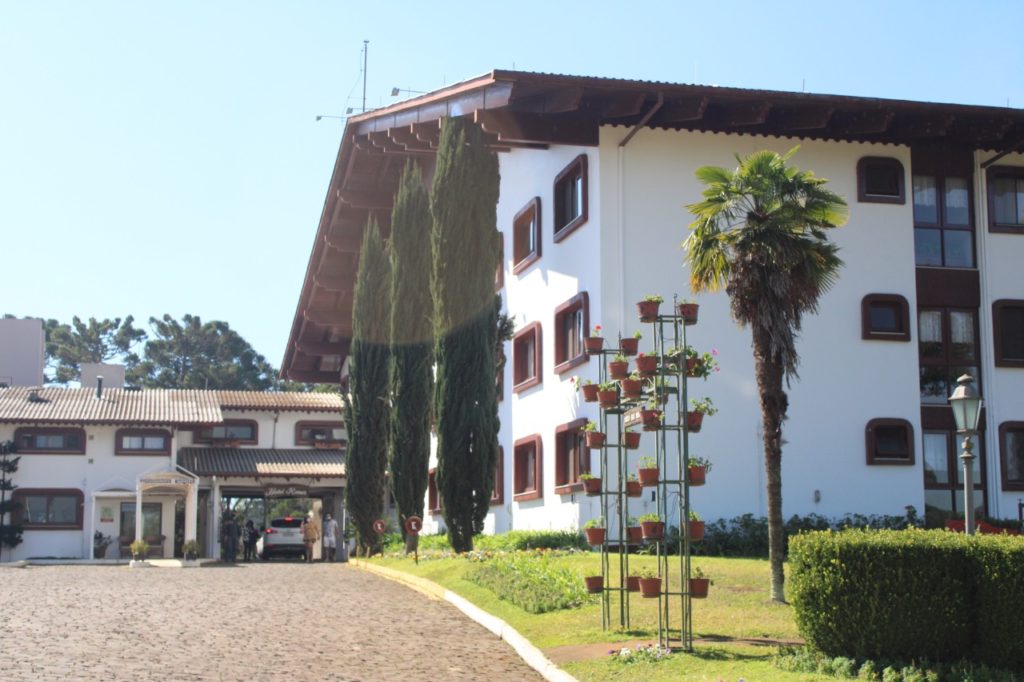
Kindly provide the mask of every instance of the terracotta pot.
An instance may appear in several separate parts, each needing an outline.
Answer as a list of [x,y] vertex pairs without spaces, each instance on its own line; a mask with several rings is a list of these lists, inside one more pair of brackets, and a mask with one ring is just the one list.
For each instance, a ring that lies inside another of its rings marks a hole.
[[618,390],[599,390],[597,394],[598,401],[601,408],[608,409],[616,407],[618,404]]
[[705,521],[698,521],[690,520],[688,523],[689,534],[691,542],[698,542],[703,540],[705,532]]
[[698,319],[699,304],[689,303],[679,303],[677,306],[677,315],[684,318],[684,325],[695,325]]
[[662,412],[659,410],[649,410],[645,409],[640,411],[640,415],[644,430],[649,431],[658,430],[661,426],[661,416]]
[[664,534],[664,522],[660,521],[643,521],[641,523],[642,535],[645,540],[657,540],[662,538]]
[[641,436],[641,432],[626,431],[624,435],[624,444],[627,449],[636,449],[639,447]]
[[632,337],[627,338],[620,339],[620,350],[623,355],[632,356],[637,354],[638,350],[639,339]]
[[629,399],[639,399],[642,395],[643,381],[636,379],[622,379],[620,382],[623,397]]
[[689,432],[696,433],[701,430],[704,414],[700,412],[687,412],[687,428]]
[[656,466],[652,468],[638,468],[638,479],[642,486],[647,487],[656,486],[659,478],[659,470]]
[[608,370],[610,378],[615,379],[624,379],[628,377],[628,362],[624,361],[610,361],[608,364]]
[[599,449],[603,447],[607,436],[604,433],[596,431],[585,431],[585,439],[587,447],[591,449]]
[[656,598],[660,595],[661,581],[662,580],[659,576],[654,578],[639,578],[639,585],[642,597],[647,598]]
[[706,578],[689,578],[689,590],[691,598],[706,598],[708,595],[710,579]]
[[591,478],[582,480],[583,487],[586,494],[592,496],[601,494],[601,478]]
[[627,576],[626,583],[627,591],[632,592],[636,592],[640,591],[640,578],[637,576]]
[[695,487],[704,485],[706,481],[706,468],[703,466],[690,466],[688,469],[688,474],[689,484],[691,487]]
[[590,384],[584,384],[580,386],[584,399],[585,402],[596,402],[598,399],[598,391],[599,385],[592,383]]
[[602,351],[604,339],[599,336],[592,336],[590,337],[584,337],[584,343],[585,351],[589,354],[599,353]]
[[606,533],[606,528],[586,528],[584,531],[588,544],[595,546],[604,544]]
[[631,526],[627,528],[627,541],[630,543],[638,544],[642,542],[643,538],[642,532],[642,528],[639,526]]
[[587,590],[590,593],[601,593],[603,590],[603,576],[586,576],[584,579]]
[[659,313],[660,303],[658,302],[646,301],[641,301],[636,303],[640,322],[655,322]]
[[643,487],[639,481],[627,481],[626,486],[626,492],[628,497],[641,497]]
[[646,376],[652,376],[657,373],[658,365],[658,356],[648,355],[638,356],[635,360],[637,368],[641,375]]
[[699,376],[703,369],[704,361],[699,358],[687,358],[686,367],[688,377],[695,378]]

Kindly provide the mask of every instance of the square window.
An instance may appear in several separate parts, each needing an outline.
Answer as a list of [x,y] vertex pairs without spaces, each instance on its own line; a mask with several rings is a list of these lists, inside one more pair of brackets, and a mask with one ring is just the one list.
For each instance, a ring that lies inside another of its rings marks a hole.
[[513,339],[513,392],[517,393],[541,384],[541,328],[539,323],[531,323],[515,335]]
[[584,339],[588,333],[589,327],[589,298],[587,292],[581,292],[556,308],[554,321],[555,335],[555,372],[561,374],[587,361],[588,357],[584,348]]
[[43,530],[55,530],[82,529],[83,523],[84,494],[78,489],[35,489],[19,488],[12,492],[12,500],[21,505],[22,521],[26,529]]
[[995,350],[995,363],[997,367],[1024,368],[1024,300],[999,300],[993,303],[993,331]]
[[77,428],[30,428],[24,427],[16,429],[14,440],[20,452],[25,453],[56,454],[85,454],[85,433],[83,429]]
[[299,421],[295,427],[295,446],[325,446],[340,447],[345,441],[346,434],[343,422],[315,422]]
[[871,294],[862,298],[862,339],[870,340],[910,341],[909,318],[909,305],[906,299],[902,296],[894,294]]
[[513,500],[518,501],[525,501],[537,499],[542,497],[541,477],[541,456],[542,448],[540,435],[533,435],[516,441],[514,447],[514,465]]
[[575,159],[559,173],[554,182],[554,241],[559,242],[587,221],[588,208],[587,157],[584,153]]
[[555,434],[556,441],[555,462],[555,494],[568,494],[581,490],[579,475],[590,472],[590,450],[586,447],[584,434],[581,429],[588,421],[584,418],[556,427]]
[[862,202],[889,203],[905,204],[905,191],[904,168],[900,161],[894,158],[880,157],[864,157],[859,160],[857,169],[858,175],[858,200]]
[[866,425],[867,465],[912,465],[914,461],[913,428],[908,421],[900,419],[873,419]]
[[1000,425],[1000,445],[1002,464],[1002,481],[1004,490],[1024,490],[1024,422],[1007,422]]
[[531,264],[539,259],[541,253],[540,240],[540,197],[535,197],[522,209],[516,214],[513,224],[513,274],[517,274],[528,268]]
[[170,445],[171,437],[169,432],[157,430],[119,429],[115,437],[115,455],[170,455]]
[[991,232],[1024,232],[1024,168],[1014,167],[994,167],[988,169],[989,224]]

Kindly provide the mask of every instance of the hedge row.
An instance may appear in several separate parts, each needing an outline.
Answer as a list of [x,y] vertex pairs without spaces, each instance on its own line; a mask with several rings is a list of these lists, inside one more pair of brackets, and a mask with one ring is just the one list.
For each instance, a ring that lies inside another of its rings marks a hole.
[[790,538],[790,592],[800,633],[810,645],[830,655],[873,659],[896,658],[926,658],[943,661],[970,658],[984,664],[1024,670],[1024,649],[1019,642],[1024,629],[1024,538],[1004,536],[968,536],[944,531],[904,530],[857,530],[813,532]]
[[[494,535],[479,535],[474,537],[474,549],[484,551],[515,551],[537,549],[589,549],[583,534],[577,531],[511,531]],[[421,535],[419,541],[419,551],[452,549],[445,534],[438,535]],[[383,541],[386,552],[402,551],[405,547],[398,533],[385,535]]]

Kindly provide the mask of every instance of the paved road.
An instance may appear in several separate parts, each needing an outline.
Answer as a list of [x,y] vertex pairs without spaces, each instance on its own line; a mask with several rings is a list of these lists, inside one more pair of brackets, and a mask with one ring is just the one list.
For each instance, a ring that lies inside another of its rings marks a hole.
[[123,566],[61,566],[0,569],[0,638],[4,652],[0,673],[3,680],[402,680],[540,680],[509,646],[447,604],[372,574],[341,564],[270,563],[185,569],[175,568],[130,569]]

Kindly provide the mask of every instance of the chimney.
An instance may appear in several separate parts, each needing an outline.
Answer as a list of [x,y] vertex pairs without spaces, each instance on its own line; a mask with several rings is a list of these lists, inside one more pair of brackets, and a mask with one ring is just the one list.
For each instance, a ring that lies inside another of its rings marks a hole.
[[96,398],[98,399],[102,398],[103,382],[103,376],[99,374],[96,378]]

